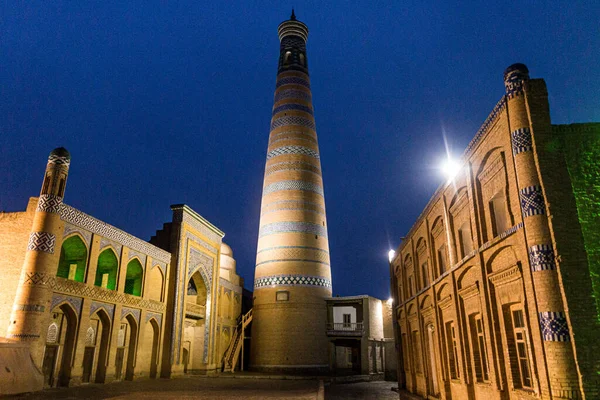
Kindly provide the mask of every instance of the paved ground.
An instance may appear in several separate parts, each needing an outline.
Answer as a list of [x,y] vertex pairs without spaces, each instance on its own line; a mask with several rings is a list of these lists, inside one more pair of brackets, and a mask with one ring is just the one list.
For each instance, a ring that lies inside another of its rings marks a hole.
[[398,387],[397,383],[385,381],[377,381],[373,382],[367,382],[336,384],[332,384],[325,387],[325,400],[352,400],[356,399],[367,400],[398,400],[399,396],[398,393],[391,390],[392,387]]
[[118,382],[104,385],[94,384],[72,388],[49,389],[41,392],[12,397],[9,399],[25,399],[29,400],[38,399],[135,399],[153,400],[160,399],[213,399],[217,400],[234,399],[254,400],[265,399],[293,399],[312,400],[316,399],[318,388],[318,380],[289,380],[255,379],[210,378],[200,377],[186,377],[177,379],[165,380],[140,380],[132,382]]

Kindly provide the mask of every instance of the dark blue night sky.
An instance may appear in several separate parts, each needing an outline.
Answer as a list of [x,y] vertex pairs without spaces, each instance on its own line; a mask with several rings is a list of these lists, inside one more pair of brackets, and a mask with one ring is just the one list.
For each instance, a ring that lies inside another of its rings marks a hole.
[[146,240],[171,217],[170,204],[185,203],[226,232],[225,241],[231,245],[247,288],[252,288],[263,176],[278,56],[277,24],[288,18],[293,3],[299,19],[309,26],[308,56],[325,185],[334,295],[370,294],[380,298],[389,297],[388,248],[395,248],[443,179],[436,167],[445,156],[443,134],[458,157],[503,93],[502,73],[510,63],[525,62],[533,77],[547,80],[553,123],[600,121],[600,1],[436,2],[404,1],[385,6],[381,2],[345,3],[258,1],[224,5],[219,2],[29,2],[5,1],[0,6],[0,211],[24,210],[29,196],[38,196],[48,152],[63,145],[73,154],[65,200],[68,204]]

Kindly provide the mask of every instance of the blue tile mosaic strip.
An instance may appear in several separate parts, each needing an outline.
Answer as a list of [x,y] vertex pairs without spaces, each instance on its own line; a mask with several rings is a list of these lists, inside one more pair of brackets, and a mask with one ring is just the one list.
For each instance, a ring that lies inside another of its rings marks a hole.
[[276,92],[274,98],[274,102],[276,102],[287,99],[300,99],[309,102],[311,101],[311,93],[300,90],[295,90],[289,89],[291,90],[284,90]]
[[278,88],[281,86],[287,85],[289,84],[300,85],[310,89],[310,84],[307,80],[297,77],[284,77],[282,78],[277,80],[276,84],[276,88]]
[[316,151],[304,146],[284,146],[271,150],[267,155],[267,160],[277,156],[292,154],[296,154],[309,156],[318,159],[319,155]]
[[323,189],[321,185],[306,181],[291,180],[289,181],[281,181],[273,183],[264,187],[263,192],[263,196],[275,192],[285,190],[289,190],[310,191],[318,194],[324,196]]
[[313,111],[312,108],[301,104],[289,103],[274,108],[272,114],[273,116],[278,113],[280,112],[287,111],[301,111],[311,114],[309,115],[313,115]]
[[275,286],[311,286],[327,288],[332,288],[331,281],[327,278],[315,276],[295,275],[276,275],[274,276],[268,276],[255,279],[254,288],[258,289]]
[[520,190],[520,200],[523,217],[526,217],[536,215],[541,215],[545,214],[545,203],[541,187],[537,185],[526,187]]
[[310,120],[310,119],[297,116],[285,116],[273,120],[271,124],[271,130],[284,126],[295,125],[303,126],[311,129],[315,131],[316,127],[314,121]]
[[527,128],[522,128],[518,129],[511,133],[512,142],[513,156],[523,152],[532,151],[532,146],[533,146],[531,133],[530,129],[526,127]]
[[327,237],[327,231],[325,227],[319,224],[316,224],[305,222],[285,221],[283,222],[277,222],[264,225],[260,227],[259,233],[259,237],[283,233],[299,233],[310,234]]
[[570,341],[569,329],[565,313],[563,312],[540,312],[539,315],[540,325],[544,341],[553,341],[566,342]]
[[552,246],[547,244],[541,244],[532,246],[528,249],[531,268],[533,272],[539,271],[550,270],[556,270],[556,265],[554,251]]

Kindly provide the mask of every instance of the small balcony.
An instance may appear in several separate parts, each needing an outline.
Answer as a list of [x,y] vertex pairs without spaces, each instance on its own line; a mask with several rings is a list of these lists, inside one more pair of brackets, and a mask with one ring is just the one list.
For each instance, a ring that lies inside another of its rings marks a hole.
[[359,323],[327,323],[327,335],[332,336],[362,336],[364,331],[363,328],[363,322]]
[[206,314],[206,306],[193,303],[187,302],[185,303],[186,311],[186,316],[187,318],[196,319],[204,319]]

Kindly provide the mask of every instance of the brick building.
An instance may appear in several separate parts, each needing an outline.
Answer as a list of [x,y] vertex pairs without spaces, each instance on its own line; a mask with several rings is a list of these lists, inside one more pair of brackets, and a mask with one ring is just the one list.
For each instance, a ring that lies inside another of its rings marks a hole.
[[600,399],[600,328],[596,301],[600,301],[600,124],[551,125],[547,89],[543,79],[530,79],[527,67],[515,63],[504,74],[506,91],[463,154],[460,171],[454,178],[440,186],[402,242],[391,261],[398,328],[396,333],[399,350],[399,384],[414,394],[444,399]]
[[127,379],[168,377],[185,373],[209,373],[220,371],[225,353],[238,327],[238,318],[241,312],[243,280],[237,274],[232,249],[223,242],[224,233],[186,205],[172,205],[173,218],[147,242],[63,203],[71,155],[62,147],[50,153],[39,198],[30,198],[26,211],[20,212],[0,213],[0,250],[3,256],[3,283],[0,289],[0,334],[9,340],[0,340],[0,394],[38,390],[45,386],[69,386],[92,382],[101,383]]

